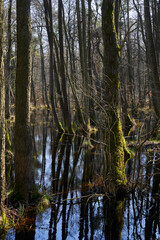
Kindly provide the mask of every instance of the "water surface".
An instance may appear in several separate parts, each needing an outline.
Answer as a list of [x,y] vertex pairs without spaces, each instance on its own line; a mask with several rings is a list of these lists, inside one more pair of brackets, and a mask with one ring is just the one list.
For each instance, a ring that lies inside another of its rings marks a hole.
[[34,160],[34,182],[40,191],[47,193],[52,197],[51,202],[51,206],[35,216],[31,216],[32,220],[28,224],[27,229],[22,228],[21,231],[10,229],[5,236],[5,240],[10,240],[26,239],[30,240],[73,239],[108,239],[118,240],[147,239],[160,239],[159,191],[160,187],[160,169],[159,152],[149,151],[145,149],[136,153],[135,158],[129,161],[126,170],[126,174],[131,188],[134,181],[136,188],[124,199],[114,199],[107,195],[104,195],[104,187],[102,183],[103,169],[103,145],[92,142],[92,148],[86,146],[87,139],[76,136],[72,139],[66,135],[61,136],[60,140],[52,127],[45,122],[41,125],[32,128]]

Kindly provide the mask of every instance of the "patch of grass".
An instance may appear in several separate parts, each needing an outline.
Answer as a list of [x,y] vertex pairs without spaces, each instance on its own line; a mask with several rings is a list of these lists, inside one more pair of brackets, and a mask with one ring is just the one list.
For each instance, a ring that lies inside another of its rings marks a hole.
[[8,220],[4,209],[2,212],[2,223],[1,227],[4,229],[6,229],[8,225]]
[[43,195],[43,196],[39,202],[37,208],[37,212],[40,213],[41,212],[49,206],[50,204],[51,197],[50,196],[46,194],[47,195]]
[[19,203],[19,217],[22,218],[25,216],[25,210],[26,212],[24,204]]

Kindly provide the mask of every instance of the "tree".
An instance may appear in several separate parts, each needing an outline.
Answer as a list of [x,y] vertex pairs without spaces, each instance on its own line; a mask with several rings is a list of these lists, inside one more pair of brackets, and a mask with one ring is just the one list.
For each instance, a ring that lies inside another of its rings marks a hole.
[[107,116],[106,123],[107,131],[106,129],[107,141],[106,157],[108,166],[107,169],[107,173],[109,177],[110,185],[108,190],[113,193],[115,192],[115,187],[126,184],[125,169],[126,160],[129,158],[129,154],[126,149],[125,140],[123,136],[120,118],[119,111],[118,101],[119,85],[119,63],[120,51],[119,47],[117,43],[117,35],[115,26],[115,22],[114,9],[116,0],[103,0],[102,9],[102,27],[104,50],[103,62],[104,70],[104,74],[105,92],[106,112]]
[[156,57],[155,45],[154,45],[152,28],[151,23],[150,8],[149,4],[149,0],[144,0],[144,10],[145,22],[146,40],[146,48],[149,59],[150,67],[152,74],[152,81],[151,85],[152,87],[152,91],[153,103],[155,111],[158,117],[160,117],[160,112],[159,108],[160,104],[160,82],[159,78],[158,65]]
[[5,198],[5,92],[4,73],[4,1],[2,0],[0,0],[0,214],[2,214],[3,207]]
[[5,114],[7,119],[9,118],[10,114],[10,92],[11,76],[11,65],[10,67],[11,61],[11,52],[12,46],[11,25],[11,21],[12,5],[12,0],[9,0],[8,11],[8,29],[7,33],[8,45],[7,49],[6,66],[6,72],[7,72],[5,88],[6,88],[5,105]]
[[64,110],[63,108],[64,113],[64,117],[65,127],[66,127],[68,131],[71,123],[71,122],[69,110],[69,107],[67,93],[67,88],[65,72],[64,52],[63,41],[63,24],[62,26],[63,20],[63,5],[62,0],[59,0],[58,3],[58,23],[59,39],[60,57],[60,68],[61,84],[62,88],[63,98],[65,104],[64,105]]
[[[83,84],[84,98],[84,107],[85,111],[84,112],[84,116],[86,124],[88,123],[88,109],[88,100],[86,96],[88,93],[88,73],[87,69],[88,69],[87,56],[87,52],[86,29],[86,12],[84,0],[81,0],[82,9],[81,11],[80,5],[80,1],[78,0],[76,0],[76,5],[77,19],[78,37],[79,48],[80,62],[82,76]],[[81,19],[82,17],[82,21],[81,23]],[[82,15],[81,13],[82,11]]]
[[31,161],[32,161],[31,156],[31,143],[29,131],[30,113],[30,94],[31,72],[31,36],[30,13],[30,6],[31,0],[16,0],[17,8],[17,58],[16,81],[15,85],[16,87],[16,98],[15,103],[16,107],[15,118],[15,176],[16,190],[19,194],[19,198],[27,201],[29,196],[28,196],[30,188],[30,184],[32,172],[30,169]]
[[43,49],[42,36],[42,27],[38,32],[38,37],[40,46],[40,50],[41,64],[41,69],[42,85],[42,94],[43,104],[44,104],[46,100],[46,103],[49,110],[49,104],[47,92],[46,76],[45,71],[44,55]]
[[55,107],[54,94],[53,88],[54,82],[54,64],[55,60],[53,52],[53,40],[54,42],[53,34],[53,30],[52,13],[52,1],[50,0],[43,0],[43,2],[45,13],[45,17],[47,33],[48,37],[49,45],[50,54],[49,58],[50,72],[50,98],[54,119],[56,126],[61,133],[63,130],[61,125],[58,119],[58,115],[57,115]]

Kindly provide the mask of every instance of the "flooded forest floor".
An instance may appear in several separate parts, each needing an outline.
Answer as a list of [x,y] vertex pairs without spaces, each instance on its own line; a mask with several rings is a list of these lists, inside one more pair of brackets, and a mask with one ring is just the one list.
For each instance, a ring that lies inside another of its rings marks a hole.
[[[33,152],[33,164],[31,164],[31,171],[33,171],[33,178],[36,201],[26,206],[25,204],[17,202],[10,202],[9,197],[14,186],[14,162],[13,139],[14,133],[13,126],[8,127],[8,140],[10,144],[7,157],[7,172],[8,200],[6,212],[12,222],[8,223],[6,218],[3,215],[2,223],[8,231],[1,235],[1,239],[11,240],[24,239],[40,239],[44,240],[59,239],[128,239],[160,239],[160,217],[159,213],[160,207],[160,145],[158,129],[151,134],[154,124],[152,121],[143,124],[137,121],[135,128],[126,139],[127,144],[132,152],[132,158],[128,161],[126,169],[127,185],[127,194],[122,198],[113,197],[106,192],[106,178],[104,181],[103,163],[104,165],[104,141],[99,141],[101,133],[97,132],[90,139],[76,134],[69,138],[67,134],[59,135],[54,126],[52,121],[52,117],[44,111],[37,113],[33,112],[31,118],[32,125],[31,129]],[[11,226],[8,229],[7,224]]]

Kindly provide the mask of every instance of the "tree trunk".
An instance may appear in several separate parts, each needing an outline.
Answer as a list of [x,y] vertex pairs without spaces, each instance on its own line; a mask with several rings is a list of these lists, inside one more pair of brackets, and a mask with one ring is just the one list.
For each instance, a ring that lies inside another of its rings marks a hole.
[[149,0],[144,0],[144,11],[145,21],[146,39],[146,49],[148,53],[149,59],[150,67],[152,74],[152,91],[153,103],[155,111],[158,117],[160,117],[160,84],[159,77],[158,68],[155,51],[155,46],[154,46],[152,30],[150,13]]
[[49,104],[47,92],[46,76],[45,71],[44,56],[42,41],[42,30],[38,32],[39,43],[40,45],[40,49],[41,65],[41,70],[42,86],[42,92],[43,104],[44,104],[46,100],[46,103],[49,110]]
[[61,83],[63,96],[63,100],[65,104],[64,105],[64,110],[65,119],[64,117],[65,126],[67,129],[68,131],[71,123],[71,122],[69,110],[69,106],[68,102],[67,91],[66,77],[65,72],[64,54],[63,39],[63,25],[62,27],[63,19],[63,7],[62,0],[59,0],[58,3],[58,24],[59,38],[60,56],[60,69]]
[[[132,115],[134,115],[134,83],[133,78],[134,80],[133,72],[133,68],[131,56],[132,56],[132,52],[131,49],[132,51],[131,44],[130,33],[128,33],[127,38],[127,54],[128,70],[128,74],[129,84],[131,105]],[[129,1],[127,1],[127,29],[131,28],[130,27],[130,22],[129,5]]]
[[86,123],[88,123],[89,117],[89,103],[88,99],[89,91],[88,86],[89,88],[88,81],[88,68],[87,53],[88,49],[87,48],[87,41],[86,26],[87,22],[86,21],[86,14],[85,1],[83,0],[81,0],[82,10],[82,41],[83,57],[83,64],[84,70],[83,68],[84,74],[84,87],[83,85],[84,91],[84,106],[85,108],[84,115]]
[[92,68],[92,56],[91,51],[92,53],[91,41],[91,37],[92,21],[92,13],[91,4],[92,0],[88,0],[88,57],[87,55],[88,59],[88,74],[89,90],[89,109],[90,121],[91,125],[95,125],[96,116],[95,115],[94,106],[93,97],[94,93],[93,89],[93,85]]
[[15,179],[17,195],[19,199],[27,201],[29,197],[30,184],[32,177],[32,172],[30,168],[32,160],[31,157],[31,148],[32,150],[30,135],[29,131],[30,115],[30,95],[31,73],[31,36],[30,13],[30,0],[17,0],[17,59],[16,82],[16,102],[15,125]]
[[82,76],[83,84],[84,98],[84,117],[86,125],[88,122],[88,103],[87,99],[86,94],[88,90],[87,85],[88,87],[88,81],[87,66],[87,62],[86,64],[87,58],[86,41],[86,17],[84,0],[81,0],[82,8],[82,19],[83,17],[82,23],[82,27],[81,24],[81,16],[80,12],[81,12],[80,8],[80,4],[79,0],[76,0],[76,5],[77,19],[78,35],[79,51],[80,57],[80,61]]
[[104,68],[104,79],[106,94],[106,110],[108,117],[106,120],[106,127],[107,143],[106,156],[108,168],[107,171],[108,177],[109,175],[108,190],[110,192],[115,193],[115,189],[120,186],[126,184],[125,167],[126,162],[129,157],[129,154],[126,149],[125,140],[123,136],[120,118],[119,113],[118,99],[119,87],[119,63],[120,51],[119,47],[117,43],[117,36],[115,27],[114,16],[114,12],[115,0],[103,0],[102,9],[102,28],[104,48],[104,58],[103,62]]
[[11,20],[12,0],[9,1],[8,12],[8,29],[7,36],[8,44],[7,48],[6,65],[6,81],[5,86],[6,90],[5,103],[5,113],[6,119],[9,119],[10,115],[10,92],[11,76],[11,65],[10,67],[11,61],[11,48],[12,44],[11,33]]
[[4,206],[5,194],[5,92],[4,73],[4,1],[2,0],[0,2],[0,215],[2,214],[3,206]]
[[36,94],[35,90],[34,77],[34,62],[35,54],[36,53],[32,52],[32,63],[31,78],[31,102],[33,100],[35,108],[37,103],[36,102]]
[[56,126],[61,133],[63,130],[61,125],[58,119],[57,113],[55,107],[55,103],[53,93],[54,95],[53,88],[53,81],[54,77],[53,75],[54,63],[53,46],[53,40],[54,42],[53,35],[53,31],[52,14],[52,7],[51,0],[43,0],[44,7],[45,11],[45,17],[47,33],[48,37],[50,53],[50,58],[49,56],[50,62],[50,94],[50,98],[52,109],[54,119]]

